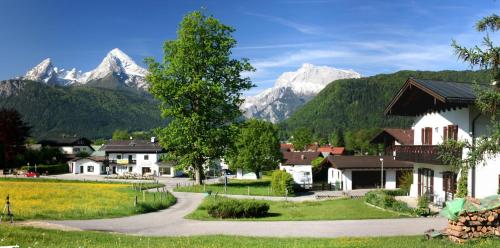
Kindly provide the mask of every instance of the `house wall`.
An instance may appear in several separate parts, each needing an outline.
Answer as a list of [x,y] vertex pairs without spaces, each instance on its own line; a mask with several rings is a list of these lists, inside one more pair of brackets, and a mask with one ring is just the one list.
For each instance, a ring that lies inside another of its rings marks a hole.
[[[85,152],[89,154],[93,151],[91,147],[87,146],[63,146],[58,149],[64,154],[77,154],[81,152]],[[78,150],[79,148],[79,151],[77,151]],[[76,147],[76,150],[75,149]]]
[[[340,170],[334,168],[330,168],[329,171],[329,183],[334,183],[339,179],[338,174],[339,170],[341,173],[340,180],[341,181],[344,188],[343,189],[344,191],[353,189],[352,174],[353,171],[367,171],[370,169],[348,169]],[[396,169],[384,169],[385,175],[385,189],[396,189]],[[379,171],[379,169],[375,170]]]
[[305,185],[303,184],[309,185],[313,184],[312,171],[312,165],[296,165],[292,166],[286,165],[282,165],[280,164],[279,168],[281,169],[279,170],[284,170],[291,174],[294,180],[294,182],[300,185]]
[[441,203],[445,201],[445,193],[443,190],[443,172],[450,171],[450,169],[448,166],[440,165],[425,164],[415,163],[413,171],[413,182],[411,186],[410,193],[410,197],[418,197],[418,168],[426,168],[434,170],[434,176],[433,183],[434,193],[433,191],[434,197],[433,202],[437,203]]
[[432,145],[440,145],[443,141],[443,127],[450,125],[458,125],[458,140],[471,140],[469,133],[470,131],[469,114],[470,108],[462,108],[454,110],[435,113],[429,113],[424,115],[417,118],[412,127],[414,131],[414,145],[422,145],[421,138],[421,129],[427,127],[432,127]]
[[[130,164],[116,165],[116,173],[120,175],[129,172],[129,167],[132,167],[132,173],[142,175],[143,168],[148,167],[154,175],[160,175],[160,167],[171,167],[170,174],[162,174],[161,176],[171,177],[175,177],[175,169],[173,165],[169,165],[159,164],[158,162],[162,154],[152,153],[108,153],[107,155],[110,160],[117,160],[119,154],[121,157],[121,159],[128,159],[129,155],[131,155],[133,160],[137,162],[134,164]],[[148,157],[148,159],[145,159],[146,154]]]
[[[79,160],[70,162],[71,164],[72,169],[71,170],[73,174],[95,175],[98,175],[105,174],[105,170],[102,170],[102,163],[100,162],[96,162],[92,160],[86,159],[81,159]],[[89,165],[94,167],[94,171],[89,173],[88,169]],[[83,166],[83,173],[80,173],[80,167]]]
[[[236,178],[239,179],[245,179],[256,180],[257,178],[256,174],[253,172],[251,172],[244,170],[240,168],[237,169]],[[260,176],[262,176],[262,173],[260,173]]]
[[[433,145],[440,145],[443,141],[443,127],[452,124],[458,125],[458,139],[464,141],[472,142],[472,131],[474,131],[474,137],[489,136],[489,132],[490,120],[489,116],[481,115],[479,110],[473,106],[472,107],[436,113],[429,113],[417,118],[413,126],[414,130],[414,145],[421,145],[421,128],[428,127],[433,127],[432,141]],[[498,193],[500,169],[500,155],[498,154],[495,156],[487,157],[484,164],[478,165],[476,169],[475,192],[475,197],[481,198]],[[436,166],[426,165],[427,168],[435,169],[434,187],[437,197],[444,197],[444,191],[442,191],[442,174],[436,172],[448,171],[452,170],[448,166],[440,165]],[[470,196],[472,192],[472,171],[468,171],[468,190]],[[417,196],[417,186],[412,186],[411,196]],[[416,178],[417,174],[416,169],[423,165],[415,165],[414,174],[414,182],[418,182]],[[463,158],[467,157],[468,150],[464,149],[462,153]]]

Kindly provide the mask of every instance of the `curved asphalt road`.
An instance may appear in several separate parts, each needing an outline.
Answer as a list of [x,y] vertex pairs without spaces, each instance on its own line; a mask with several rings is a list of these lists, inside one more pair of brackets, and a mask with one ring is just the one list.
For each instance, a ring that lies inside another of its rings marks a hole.
[[206,221],[189,220],[182,217],[196,209],[203,199],[203,194],[183,193],[173,192],[177,199],[177,203],[168,209],[157,212],[121,218],[92,220],[33,222],[24,224],[34,226],[73,230],[85,230],[104,231],[147,236],[180,236],[203,235],[214,235],[218,234],[248,236],[287,237],[342,237],[416,235],[422,234],[430,228],[441,229],[446,226],[447,220],[443,218],[415,218],[359,220],[325,221]]

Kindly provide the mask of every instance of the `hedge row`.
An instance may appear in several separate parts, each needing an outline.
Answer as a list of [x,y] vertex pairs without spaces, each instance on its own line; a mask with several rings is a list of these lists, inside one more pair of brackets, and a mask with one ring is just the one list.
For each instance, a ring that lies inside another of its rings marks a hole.
[[264,202],[252,200],[240,200],[223,197],[212,197],[203,203],[202,208],[206,209],[209,215],[216,218],[251,218],[262,217],[266,216],[269,210],[269,205]]
[[[48,173],[49,175],[60,174],[69,173],[69,168],[67,164],[62,163],[60,164],[51,165],[47,165],[41,164],[42,165],[37,165],[37,169],[36,167],[37,172],[42,174],[44,173]],[[32,171],[36,170],[34,166],[24,166],[20,168],[22,169],[20,170]]]

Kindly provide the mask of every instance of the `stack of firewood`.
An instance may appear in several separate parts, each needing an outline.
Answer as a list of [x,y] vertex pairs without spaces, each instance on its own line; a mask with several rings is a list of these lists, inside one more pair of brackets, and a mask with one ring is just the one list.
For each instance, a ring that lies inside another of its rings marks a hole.
[[476,212],[465,212],[460,215],[456,221],[449,220],[448,225],[446,232],[450,240],[457,242],[462,243],[470,239],[486,236],[494,236],[492,235],[500,236],[499,218],[500,212],[500,208],[489,210],[484,210]]

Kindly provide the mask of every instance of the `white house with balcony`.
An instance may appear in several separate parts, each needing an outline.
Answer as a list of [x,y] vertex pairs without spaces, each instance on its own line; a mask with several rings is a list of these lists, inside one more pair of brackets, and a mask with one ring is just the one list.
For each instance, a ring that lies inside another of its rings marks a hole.
[[108,141],[100,150],[105,151],[105,157],[108,164],[106,170],[106,174],[116,174],[121,175],[128,174],[148,176],[156,176],[175,177],[175,165],[171,162],[164,162],[161,158],[166,153],[154,137],[150,141],[146,140],[138,140]]
[[[392,100],[386,109],[385,114],[391,116],[411,116],[415,118],[414,122],[411,128],[413,132],[413,145],[395,144],[391,149],[396,160],[409,161],[413,162],[413,183],[411,189],[410,196],[417,197],[425,194],[431,197],[432,201],[439,204],[454,198],[456,190],[459,172],[453,170],[450,166],[444,165],[439,157],[439,146],[445,140],[449,139],[473,142],[482,136],[489,137],[490,116],[483,115],[475,105],[476,95],[472,84],[409,78]],[[468,172],[468,186],[469,196],[481,198],[498,193],[500,174],[500,154],[493,154],[482,163]],[[467,151],[457,151],[457,156],[466,157]]]

